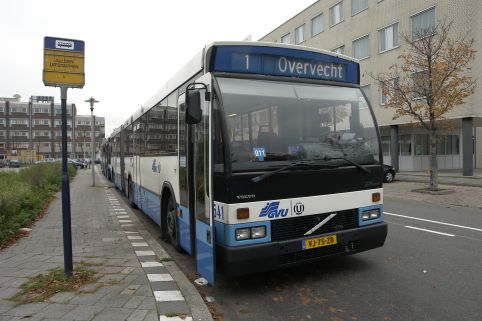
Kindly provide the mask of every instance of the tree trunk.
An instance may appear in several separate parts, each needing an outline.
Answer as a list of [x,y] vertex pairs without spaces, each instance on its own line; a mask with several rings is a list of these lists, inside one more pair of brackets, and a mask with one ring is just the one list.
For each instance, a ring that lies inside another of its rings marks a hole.
[[430,131],[430,168],[429,172],[430,174],[430,191],[434,191],[438,190],[438,161],[437,163],[436,138],[435,131]]

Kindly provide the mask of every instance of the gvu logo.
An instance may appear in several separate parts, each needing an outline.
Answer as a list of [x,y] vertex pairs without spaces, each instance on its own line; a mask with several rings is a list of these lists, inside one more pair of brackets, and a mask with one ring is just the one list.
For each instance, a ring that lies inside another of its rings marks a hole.
[[280,202],[278,201],[274,201],[276,202],[268,202],[265,207],[261,210],[259,217],[277,218],[278,217],[286,217],[288,214],[289,209],[279,209]]

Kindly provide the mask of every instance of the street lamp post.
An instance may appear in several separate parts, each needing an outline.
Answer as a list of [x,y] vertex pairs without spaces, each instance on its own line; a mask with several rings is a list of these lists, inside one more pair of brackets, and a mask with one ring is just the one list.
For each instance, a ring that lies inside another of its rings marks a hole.
[[95,186],[95,174],[94,170],[95,164],[93,157],[94,159],[95,148],[94,144],[95,140],[94,129],[94,117],[93,113],[94,107],[94,103],[98,103],[100,101],[95,100],[92,96],[91,98],[85,101],[86,102],[90,103],[91,117],[91,143],[92,151],[91,155],[92,175],[92,186]]

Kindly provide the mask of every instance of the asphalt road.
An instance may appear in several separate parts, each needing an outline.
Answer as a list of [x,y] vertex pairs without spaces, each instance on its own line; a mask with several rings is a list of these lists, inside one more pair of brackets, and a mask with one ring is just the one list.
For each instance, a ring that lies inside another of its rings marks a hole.
[[[389,233],[384,247],[367,252],[290,269],[230,279],[218,275],[216,288],[207,286],[199,288],[204,295],[213,297],[215,301],[212,306],[222,321],[255,320],[265,321],[298,320],[328,320],[332,321],[349,320],[397,320],[482,321],[482,210],[465,207],[441,206],[421,202],[385,197],[385,220],[389,225]],[[191,281],[197,277],[194,262],[190,257],[175,252],[172,247],[160,241]],[[152,233],[159,239],[158,228],[152,223],[145,220]]]

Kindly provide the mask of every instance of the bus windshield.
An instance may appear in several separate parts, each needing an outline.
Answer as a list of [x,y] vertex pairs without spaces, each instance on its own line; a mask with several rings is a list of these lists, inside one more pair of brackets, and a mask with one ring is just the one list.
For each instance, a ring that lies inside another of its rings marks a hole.
[[353,162],[363,165],[379,164],[380,160],[377,133],[372,115],[360,88],[353,88],[303,83],[225,78],[218,78],[227,125],[232,172],[241,171],[264,170],[288,165],[294,162],[307,161],[334,166],[352,166]]

